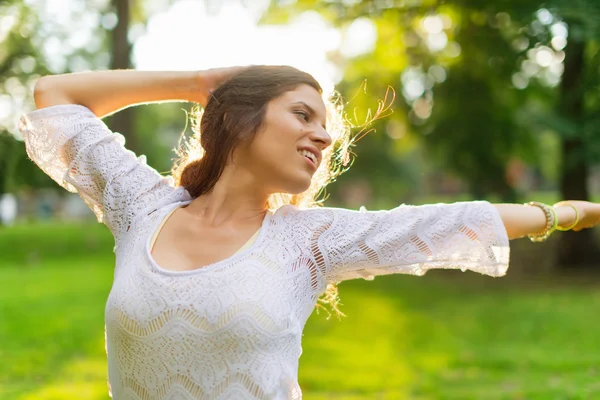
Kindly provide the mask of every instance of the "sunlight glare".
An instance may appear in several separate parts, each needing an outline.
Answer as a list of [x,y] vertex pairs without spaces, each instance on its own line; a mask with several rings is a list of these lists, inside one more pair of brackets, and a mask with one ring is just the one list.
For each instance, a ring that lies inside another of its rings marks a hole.
[[551,41],[552,47],[556,50],[561,50],[565,48],[567,44],[567,40],[565,38],[557,36],[556,36],[551,39]]
[[447,36],[444,31],[440,31],[440,32],[428,35],[426,42],[429,48],[433,52],[443,50],[446,46],[448,42]]
[[224,4],[218,12],[208,14],[201,2],[190,0],[183,0],[176,3],[165,12],[155,14],[147,24],[146,32],[134,42],[133,60],[137,70],[197,70],[236,65],[266,64],[277,65],[290,65],[312,74],[323,87],[325,93],[329,93],[340,77],[332,63],[327,60],[327,53],[338,46],[341,40],[339,32],[333,28],[317,12],[307,12],[302,14],[288,24],[279,26],[257,25],[257,18],[251,11],[238,4]]
[[550,29],[553,36],[556,37],[560,37],[565,39],[568,38],[568,28],[565,22],[558,22],[554,24],[552,24]]
[[541,66],[543,67],[547,67],[551,65],[553,61],[553,55],[554,55],[553,51],[549,48],[545,46],[541,46],[537,51],[535,58],[536,62]]
[[522,72],[517,72],[512,75],[512,82],[514,86],[518,89],[524,89],[528,86],[529,82],[529,77]]
[[551,13],[551,12],[544,8],[540,9],[536,12],[537,17],[542,24],[547,25],[551,24],[553,21],[553,17]]
[[422,22],[423,27],[428,33],[433,34],[441,33],[444,27],[444,22],[440,16],[434,15],[430,15],[423,19]]
[[368,18],[362,17],[354,20],[350,25],[345,32],[340,51],[346,58],[352,58],[372,51],[377,41],[377,29],[374,23]]

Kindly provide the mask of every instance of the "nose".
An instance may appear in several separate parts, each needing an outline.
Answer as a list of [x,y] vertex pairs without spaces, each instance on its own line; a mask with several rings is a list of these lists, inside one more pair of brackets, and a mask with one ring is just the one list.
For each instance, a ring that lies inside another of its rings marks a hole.
[[319,127],[312,132],[310,137],[311,141],[315,142],[320,144],[321,150],[323,150],[332,144],[332,139],[331,137],[325,129],[321,127]]

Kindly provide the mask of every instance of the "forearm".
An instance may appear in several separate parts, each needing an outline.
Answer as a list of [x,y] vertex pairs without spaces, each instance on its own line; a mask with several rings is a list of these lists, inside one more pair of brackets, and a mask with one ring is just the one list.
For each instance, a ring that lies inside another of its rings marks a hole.
[[194,71],[184,72],[165,72],[122,70],[111,70],[107,71],[96,71],[47,76],[39,79],[35,85],[34,96],[37,109],[55,105],[66,104],[79,104],[87,107],[100,118],[132,105],[155,102],[172,101],[193,101],[201,89],[201,81],[198,77],[199,72]]
[[[516,239],[524,237],[531,234],[535,234],[543,231],[546,226],[546,218],[544,213],[539,207],[516,204],[493,204],[499,212],[505,226],[509,239]],[[557,206],[555,209],[558,220],[559,227],[568,227],[575,221],[576,217],[575,211],[570,206]]]

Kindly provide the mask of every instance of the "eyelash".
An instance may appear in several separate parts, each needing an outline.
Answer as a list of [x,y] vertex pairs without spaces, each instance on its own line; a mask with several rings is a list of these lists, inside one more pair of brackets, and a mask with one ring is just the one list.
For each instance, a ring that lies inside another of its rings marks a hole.
[[299,110],[294,112],[298,115],[301,115],[304,120],[307,121],[308,121],[309,117],[308,113],[304,112],[306,111]]

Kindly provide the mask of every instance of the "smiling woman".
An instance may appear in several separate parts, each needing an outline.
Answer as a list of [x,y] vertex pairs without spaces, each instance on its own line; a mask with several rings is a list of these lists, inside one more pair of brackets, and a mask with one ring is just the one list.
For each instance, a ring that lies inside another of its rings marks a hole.
[[[35,98],[38,109],[22,117],[20,127],[29,157],[62,187],[81,196],[114,236],[116,259],[114,281],[105,307],[106,345],[110,389],[116,399],[300,399],[302,395],[298,381],[298,368],[304,325],[323,294],[336,308],[334,284],[346,280],[399,273],[421,275],[435,268],[470,270],[491,276],[504,276],[509,264],[509,240],[528,235],[534,241],[544,240],[557,229],[581,229],[596,225],[600,219],[600,205],[575,200],[550,207],[540,203],[495,205],[481,201],[415,206],[401,205],[391,210],[373,211],[321,207],[315,200],[321,188],[337,175],[352,137],[345,124],[339,124],[340,112],[322,100],[320,85],[308,74],[288,66],[254,66],[191,72],[104,71],[44,77],[36,84]],[[196,116],[195,133],[169,176],[164,177],[146,164],[146,159],[124,148],[124,136],[111,132],[99,118],[131,105],[168,100],[197,101],[205,110]]]
[[[242,170],[269,183],[265,188],[269,193],[268,208],[275,209],[286,203],[298,205],[313,205],[315,195],[330,181],[335,178],[337,168],[332,168],[331,162],[344,157],[332,157],[332,137],[326,130],[327,110],[319,83],[310,75],[291,67],[256,66],[248,68],[218,87],[211,95],[205,109],[197,108],[194,114],[194,135],[188,147],[173,169],[173,176],[178,184],[185,187],[192,197],[197,197],[211,190],[223,173],[239,177]],[[339,143],[347,143],[343,146],[338,146],[338,151],[346,152],[349,144],[349,131],[345,125],[331,123],[332,133]],[[309,165],[309,173],[294,162],[296,151],[303,157],[303,165]],[[235,148],[235,168],[226,168],[226,163]],[[313,178],[313,174],[319,169],[322,159],[325,162],[318,177]],[[307,164],[306,156],[311,161]]]

